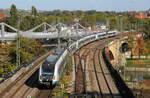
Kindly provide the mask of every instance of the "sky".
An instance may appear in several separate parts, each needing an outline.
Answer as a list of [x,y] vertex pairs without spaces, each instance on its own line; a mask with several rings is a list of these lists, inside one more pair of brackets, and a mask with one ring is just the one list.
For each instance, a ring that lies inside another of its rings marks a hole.
[[23,9],[30,10],[32,5],[36,7],[39,10],[59,10],[57,9],[64,10],[89,10],[106,11],[139,11],[146,10],[150,9],[149,3],[150,5],[150,0],[0,0],[0,8],[4,8],[2,9],[9,8],[13,4],[15,4],[18,9]]

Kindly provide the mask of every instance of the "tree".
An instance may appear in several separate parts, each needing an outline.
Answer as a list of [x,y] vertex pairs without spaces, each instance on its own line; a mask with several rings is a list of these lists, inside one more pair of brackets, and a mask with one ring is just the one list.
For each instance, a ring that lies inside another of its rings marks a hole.
[[49,16],[46,20],[46,22],[50,24],[56,21],[56,17],[54,16]]
[[24,31],[31,29],[33,27],[31,25],[32,17],[28,16],[24,16],[26,17],[22,17],[20,28],[23,32]]
[[32,8],[31,15],[35,16],[34,17],[38,16],[37,10],[33,5]]
[[10,46],[8,45],[6,45],[0,44],[0,48],[1,46],[0,51],[0,72],[1,76],[0,77],[3,76],[7,75],[8,73],[12,71],[11,66],[12,68],[12,65],[10,61],[11,61],[11,57],[9,55],[9,50]]
[[123,17],[123,28],[126,32],[127,29],[129,31],[131,28],[131,24],[128,18],[127,17]]
[[80,18],[84,17],[85,13],[83,11],[79,10],[75,11],[78,13],[76,13],[78,18],[79,16]]
[[118,27],[117,23],[119,19],[117,18],[119,17],[111,17],[109,18],[110,28],[112,30],[119,28]]
[[[38,25],[44,22],[45,20],[46,22],[46,17],[42,16],[39,14],[34,6],[32,6],[32,8],[31,15],[32,15],[30,23],[31,23],[30,28],[33,28]],[[43,30],[43,27],[41,27],[36,30],[37,32]]]
[[[21,60],[21,64],[22,64],[26,63],[30,61],[36,56],[40,54],[43,50],[43,49],[39,43],[37,43],[37,41],[35,39],[21,38],[20,44],[21,42],[20,50]],[[16,61],[16,42],[13,42],[11,45],[10,51],[10,55],[12,59],[11,62],[15,63]]]
[[140,59],[140,56],[146,54],[148,52],[147,45],[144,40],[143,37],[138,37],[136,41],[135,49],[134,50],[134,54],[139,56]]
[[106,21],[106,16],[103,14],[96,14],[96,21]]
[[13,3],[10,10],[10,16],[9,21],[8,21],[10,25],[16,28],[17,28],[18,16],[18,12],[16,7]]
[[96,10],[88,10],[90,11],[86,11],[87,16],[88,15],[91,15],[96,14]]
[[64,10],[63,13],[65,16],[69,16],[72,15],[70,11],[66,10]]
[[63,22],[73,22],[73,18],[69,16],[64,16],[60,18],[60,21]]
[[146,36],[145,36],[148,40],[150,37],[150,19],[145,19],[144,23],[142,24],[144,24],[143,28],[143,32],[144,32]]

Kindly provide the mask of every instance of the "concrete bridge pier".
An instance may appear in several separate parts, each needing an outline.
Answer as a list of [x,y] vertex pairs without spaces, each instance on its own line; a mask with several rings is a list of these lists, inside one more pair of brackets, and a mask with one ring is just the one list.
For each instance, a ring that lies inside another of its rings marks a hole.
[[116,40],[112,41],[114,42],[109,43],[107,50],[108,51],[110,51],[112,53],[113,57],[113,59],[111,59],[111,62],[114,67],[116,67],[125,66],[126,60],[125,55],[122,51],[121,53],[122,48],[122,44],[125,42],[123,41],[120,43],[118,39]]

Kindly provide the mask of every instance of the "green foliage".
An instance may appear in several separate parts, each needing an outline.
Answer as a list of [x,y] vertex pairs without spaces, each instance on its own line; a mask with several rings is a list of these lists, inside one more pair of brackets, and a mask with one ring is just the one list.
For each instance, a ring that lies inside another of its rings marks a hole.
[[119,18],[117,17],[110,17],[109,19],[110,23],[109,21],[110,25],[110,29],[112,30],[117,29],[119,29],[118,26]]
[[[20,44],[21,43],[20,47],[21,47],[19,51],[20,51],[21,57],[21,64],[27,63],[28,62],[32,60],[32,59],[43,51],[43,49],[40,44],[36,42],[37,41],[33,39],[21,38]],[[12,46],[10,50],[13,50],[11,51],[10,52],[12,58],[12,62],[16,63],[15,62],[16,58],[16,42],[14,42],[13,41]]]
[[35,18],[38,14],[36,8],[33,6],[32,7],[31,16],[32,14]]
[[10,46],[8,45],[4,45],[6,44],[2,45],[4,44],[0,44],[0,75],[3,76],[7,75],[8,73],[12,71],[13,67],[13,63],[12,65],[11,63],[10,60],[11,62],[11,57],[9,55],[9,50]]
[[68,95],[68,89],[67,91],[69,83],[68,77],[67,74],[66,76],[64,72],[57,86],[55,91],[54,92],[55,97],[58,98],[68,98],[69,93]]
[[127,61],[126,65],[127,67],[131,67],[144,68],[150,68],[150,66],[148,64],[150,61],[150,59],[149,58],[141,59],[135,58],[133,59],[129,59],[125,60]]
[[48,16],[48,18],[46,20],[47,23],[52,24],[50,23],[56,22],[56,17],[54,16]]
[[66,10],[65,10],[61,13],[65,16],[71,16],[72,14],[70,11]]
[[133,53],[134,43],[133,45],[134,40],[133,36],[129,35],[128,38],[127,42],[128,44],[128,49],[131,53],[131,58],[132,60]]
[[73,64],[72,63],[72,56],[71,58],[68,54],[67,57],[67,63],[65,67],[66,74],[69,75],[72,71]]
[[[15,70],[17,66],[16,65],[16,41],[15,41],[10,44],[4,44],[4,46],[1,42],[0,47],[0,77],[4,76],[8,74],[14,70],[14,68]],[[21,45],[19,51],[20,51],[21,59],[21,64],[27,63],[27,62],[31,61],[34,57],[39,55],[43,50],[43,49],[40,44],[41,43],[39,43],[35,40],[33,39],[21,38],[21,43],[20,41]]]
[[18,12],[16,7],[13,3],[10,10],[10,17],[8,21],[9,25],[13,26],[13,27],[17,28],[18,16]]
[[144,19],[142,24],[143,24],[142,28],[143,26],[143,31],[146,35],[146,38],[149,39],[150,39],[150,19],[148,18],[149,19]]
[[146,40],[148,52],[148,55],[150,55],[150,43],[149,45],[150,41],[150,40]]
[[24,16],[26,17],[22,17],[21,21],[21,25],[20,28],[22,31],[25,31],[30,29],[34,26],[31,26],[32,17],[28,16]]
[[[134,16],[138,13],[134,12],[112,12],[114,11],[108,12],[109,11],[102,12],[98,12],[94,10],[84,11],[80,10],[72,11],[65,10],[61,11],[62,10],[46,11],[38,12],[36,8],[33,6],[32,5],[32,10],[30,14],[24,11],[21,11],[19,12],[21,16],[20,20],[21,22],[20,29],[23,31],[29,30],[29,29],[33,28],[38,25],[45,21],[49,23],[50,24],[54,22],[58,23],[57,22],[58,17],[59,18],[59,22],[74,22],[74,18],[79,18],[82,25],[85,26],[89,26],[94,27],[96,21],[105,21],[109,20],[109,26],[110,30],[120,30],[121,18],[123,21],[123,30],[127,30],[128,31],[132,30],[136,30],[140,32],[144,32],[146,36],[147,40],[148,39],[150,38],[150,20],[149,18],[145,19],[136,19]],[[10,14],[10,18],[7,18],[6,22],[12,26],[17,28],[18,16],[18,12],[15,5],[12,5],[11,7]],[[36,30],[37,32],[43,31],[43,27],[42,27]],[[8,31],[10,31],[9,29]],[[121,16],[123,17],[120,17]]]

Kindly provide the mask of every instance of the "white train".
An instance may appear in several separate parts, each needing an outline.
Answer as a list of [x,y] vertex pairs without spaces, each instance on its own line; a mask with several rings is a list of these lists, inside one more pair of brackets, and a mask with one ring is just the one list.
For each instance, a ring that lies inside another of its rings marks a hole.
[[68,48],[68,49],[61,48],[57,48],[54,53],[46,58],[41,65],[39,71],[39,81],[41,84],[52,85],[56,85],[58,82],[63,72],[64,67],[65,69],[66,61],[66,57],[70,50],[73,53],[83,46],[91,42],[102,39],[109,37],[111,37],[116,36],[117,32],[118,31],[108,31],[110,32],[96,33],[93,34],[80,39],[72,43]]

